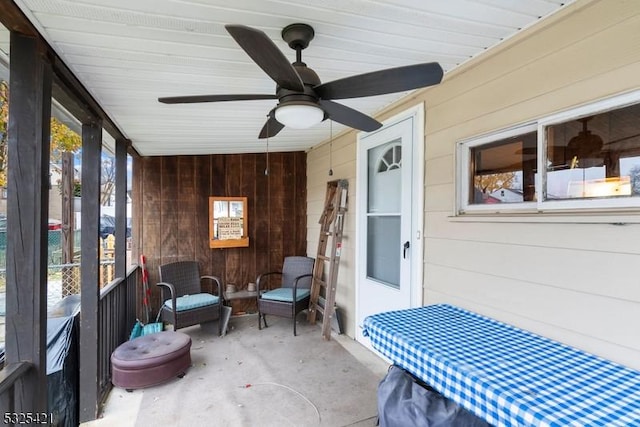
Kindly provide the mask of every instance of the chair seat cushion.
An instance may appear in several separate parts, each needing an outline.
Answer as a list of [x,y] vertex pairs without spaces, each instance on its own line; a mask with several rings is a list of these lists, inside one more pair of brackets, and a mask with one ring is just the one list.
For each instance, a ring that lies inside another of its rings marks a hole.
[[[197,293],[199,294],[186,295],[176,298],[176,311],[181,311],[204,307],[209,305],[218,304],[219,300],[219,297],[211,294],[205,293]],[[172,309],[172,300],[168,299],[164,304],[167,308]]]
[[[262,299],[277,301],[288,302],[293,302],[293,288],[279,288],[267,292],[261,295]],[[300,301],[310,295],[310,289],[298,289],[296,295],[296,300]]]

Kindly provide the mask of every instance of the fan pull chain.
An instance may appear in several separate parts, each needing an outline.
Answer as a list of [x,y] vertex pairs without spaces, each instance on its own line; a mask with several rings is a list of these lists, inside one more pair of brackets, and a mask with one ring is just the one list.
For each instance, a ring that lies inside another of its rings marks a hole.
[[268,176],[269,172],[269,121],[268,119],[266,126],[267,136],[266,141],[267,145],[266,150],[266,164],[264,174],[266,176]]
[[330,149],[329,156],[329,170],[328,175],[331,176],[333,175],[332,162],[332,120],[330,120],[330,146],[329,151]]

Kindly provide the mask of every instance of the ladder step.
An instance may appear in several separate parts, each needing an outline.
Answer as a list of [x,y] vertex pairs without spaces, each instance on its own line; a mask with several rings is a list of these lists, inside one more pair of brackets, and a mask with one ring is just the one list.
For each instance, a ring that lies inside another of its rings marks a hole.
[[316,283],[320,285],[325,288],[327,287],[327,283],[324,280],[320,279],[314,279],[314,284]]
[[317,259],[320,259],[324,261],[330,261],[330,257],[328,257],[325,255],[318,254],[317,257]]

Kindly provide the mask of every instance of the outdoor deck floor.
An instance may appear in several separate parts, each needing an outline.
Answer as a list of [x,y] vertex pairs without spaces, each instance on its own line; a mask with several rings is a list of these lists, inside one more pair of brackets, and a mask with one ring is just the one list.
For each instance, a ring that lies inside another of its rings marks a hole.
[[82,425],[86,427],[111,425],[128,426],[375,426],[377,417],[376,400],[377,385],[385,374],[389,365],[348,337],[332,335],[330,342],[322,339],[319,325],[309,325],[302,313],[298,318],[298,336],[293,336],[291,319],[268,316],[269,328],[258,331],[256,314],[232,318],[229,323],[230,331],[225,337],[218,337],[216,323],[181,329],[192,338],[192,365],[184,378],[172,380],[162,385],[134,391],[129,393],[119,388],[113,389],[106,403],[103,418]]

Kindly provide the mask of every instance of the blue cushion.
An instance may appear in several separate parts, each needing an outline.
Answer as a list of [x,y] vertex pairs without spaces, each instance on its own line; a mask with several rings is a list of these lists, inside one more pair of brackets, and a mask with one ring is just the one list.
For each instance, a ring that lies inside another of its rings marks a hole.
[[[280,288],[278,289],[272,290],[262,294],[261,298],[269,300],[287,302],[293,302],[293,288]],[[296,300],[299,301],[309,296],[310,294],[310,289],[298,289],[296,295]]]
[[[200,294],[186,295],[176,298],[176,311],[181,311],[193,309],[219,303],[219,297],[217,296],[206,293],[198,293]],[[172,308],[172,302],[169,298],[169,300],[165,301],[164,305],[170,309]]]

